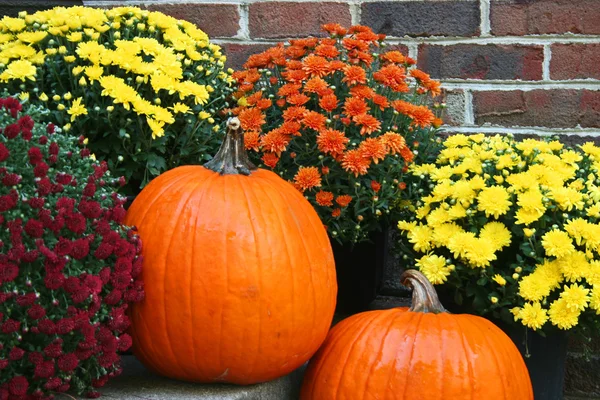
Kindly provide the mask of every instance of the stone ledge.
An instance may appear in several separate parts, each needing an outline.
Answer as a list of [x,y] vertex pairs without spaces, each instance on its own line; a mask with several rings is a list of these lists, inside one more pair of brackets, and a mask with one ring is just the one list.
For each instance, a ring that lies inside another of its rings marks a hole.
[[241,386],[222,384],[196,384],[168,379],[157,375],[149,371],[133,356],[123,356],[123,375],[111,380],[101,391],[103,398],[125,400],[210,400],[294,400],[298,398],[305,367],[302,367],[288,375],[273,381],[255,385]]

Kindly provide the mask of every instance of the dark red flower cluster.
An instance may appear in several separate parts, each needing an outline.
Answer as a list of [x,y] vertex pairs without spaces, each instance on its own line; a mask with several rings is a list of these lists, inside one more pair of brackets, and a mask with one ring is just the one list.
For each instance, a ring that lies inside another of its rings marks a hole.
[[22,105],[12,97],[0,101],[0,400],[52,398],[52,394],[73,390],[91,398],[98,397],[97,389],[121,371],[118,353],[129,349],[132,343],[131,338],[125,331],[130,323],[126,313],[128,303],[140,301],[144,298],[143,284],[139,278],[142,264],[140,239],[135,232],[121,225],[125,214],[124,199],[116,194],[116,188],[124,183],[122,179],[110,177],[106,163],[95,163],[86,151],[82,151],[76,138],[56,133],[54,125],[38,126],[29,115],[21,115]]

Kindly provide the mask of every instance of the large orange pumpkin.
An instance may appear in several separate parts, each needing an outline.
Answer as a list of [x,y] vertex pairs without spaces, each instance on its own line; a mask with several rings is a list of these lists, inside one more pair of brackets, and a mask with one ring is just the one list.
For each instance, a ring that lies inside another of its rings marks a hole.
[[308,201],[290,184],[272,172],[257,168],[250,163],[244,149],[243,136],[238,119],[229,121],[229,130],[219,153],[206,166],[183,166],[167,172],[153,180],[136,198],[127,213],[126,223],[137,227],[143,243],[145,300],[135,305],[131,312],[134,352],[146,366],[165,376],[188,381],[250,384],[270,380],[289,373],[303,364],[315,353],[326,337],[333,317],[337,288],[333,255],[326,231],[317,214]]
[[332,330],[321,348],[309,364],[301,392],[301,400],[379,399],[384,400],[461,400],[466,399],[489,400],[533,400],[533,394],[527,368],[518,350],[509,337],[493,324],[484,318],[470,315],[454,315],[444,311],[432,286],[419,271],[409,270],[403,276],[403,282],[413,287],[413,300],[411,309],[402,308],[357,314],[337,324]]

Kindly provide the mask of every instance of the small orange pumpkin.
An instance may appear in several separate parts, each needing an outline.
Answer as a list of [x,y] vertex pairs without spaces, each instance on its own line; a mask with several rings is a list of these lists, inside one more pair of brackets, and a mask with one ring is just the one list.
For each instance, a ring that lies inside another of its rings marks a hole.
[[303,364],[315,353],[326,337],[333,317],[337,288],[333,255],[326,231],[313,207],[293,186],[272,172],[257,168],[250,162],[244,149],[243,135],[238,119],[229,122],[226,139],[215,158],[204,166],[183,166],[169,171],[154,179],[136,198],[127,213],[126,224],[136,226],[143,243],[145,300],[132,308],[131,315],[135,353],[146,366],[165,376],[188,381],[249,384],[270,380],[289,373]]
[[355,315],[339,323],[332,329],[325,342],[308,366],[300,396],[301,400],[336,400],[340,399],[449,400],[469,399],[494,400],[533,400],[533,393],[527,368],[518,350],[509,337],[493,324],[484,318],[465,314],[455,315],[446,312],[440,303],[433,287],[419,271],[409,270],[404,273],[402,278],[405,285],[413,287],[412,307],[368,312]]

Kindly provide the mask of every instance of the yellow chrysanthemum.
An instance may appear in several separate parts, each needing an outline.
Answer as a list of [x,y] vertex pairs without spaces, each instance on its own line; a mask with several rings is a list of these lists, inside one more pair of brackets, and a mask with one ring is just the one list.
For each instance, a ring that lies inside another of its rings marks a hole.
[[499,274],[497,274],[493,276],[492,279],[494,281],[499,285],[501,286],[505,286],[507,282],[506,279]]
[[437,247],[446,246],[451,238],[457,234],[464,231],[463,229],[455,223],[446,223],[437,226],[433,231],[432,243]]
[[443,257],[435,255],[426,255],[417,260],[416,265],[419,269],[427,278],[432,284],[442,284],[447,280],[447,276],[451,274],[451,269],[446,266],[446,261]]
[[507,227],[501,222],[494,221],[492,222],[488,222],[481,230],[479,236],[481,240],[491,243],[496,252],[497,251],[511,244],[511,234]]
[[431,228],[425,225],[420,225],[414,227],[408,231],[407,236],[409,242],[413,244],[414,250],[421,252],[425,252],[429,251],[432,247],[431,240],[432,242],[433,231]]
[[590,271],[590,265],[584,252],[576,251],[558,259],[557,258],[557,262],[560,267],[561,272],[564,276],[567,281],[572,282],[576,282],[580,280],[588,275]]
[[73,102],[71,106],[67,111],[68,114],[71,115],[71,122],[73,122],[78,116],[83,115],[87,115],[88,111],[85,106],[82,102],[83,99],[84,98],[80,97],[76,99]]
[[569,286],[565,286],[562,292],[559,297],[565,301],[565,307],[573,311],[583,311],[587,306],[590,299],[589,292],[590,294],[590,290],[582,286],[575,283]]
[[508,212],[512,203],[510,200],[510,196],[504,187],[498,186],[491,186],[480,191],[477,197],[478,205],[478,210],[485,212],[486,217],[492,216],[496,219]]
[[550,231],[543,235],[541,243],[545,251],[548,256],[553,256],[558,258],[566,256],[574,252],[575,250],[572,240],[566,232],[555,229]]
[[591,292],[589,305],[591,309],[595,310],[597,315],[600,315],[600,285],[594,285],[594,286]]
[[0,75],[0,82],[6,82],[13,79],[18,79],[25,82],[25,79],[34,80],[36,75],[37,69],[30,61],[26,60],[18,60],[10,63],[4,71]]
[[515,320],[521,320],[522,324],[534,330],[541,329],[548,320],[548,312],[543,308],[539,302],[532,303],[526,303],[523,307],[519,309],[515,316]]
[[550,306],[548,314],[552,324],[557,326],[561,329],[566,330],[570,329],[578,324],[578,319],[581,311],[570,309],[567,305],[565,300],[561,298],[553,302]]
[[540,301],[549,295],[551,291],[559,286],[562,281],[562,275],[558,262],[545,260],[543,264],[537,266],[533,273],[522,278],[519,283],[519,295],[526,300],[531,301]]

